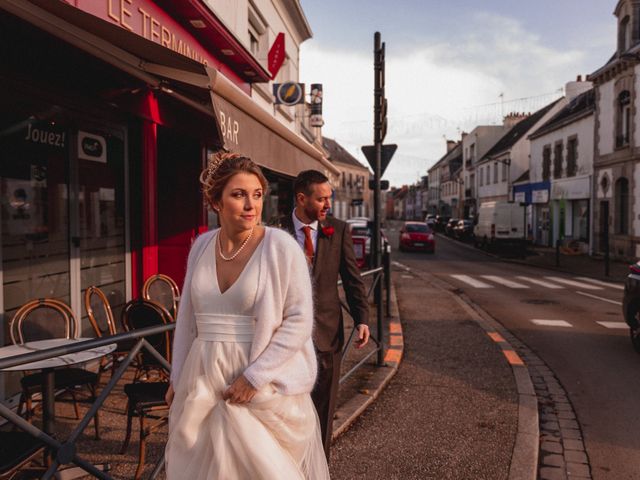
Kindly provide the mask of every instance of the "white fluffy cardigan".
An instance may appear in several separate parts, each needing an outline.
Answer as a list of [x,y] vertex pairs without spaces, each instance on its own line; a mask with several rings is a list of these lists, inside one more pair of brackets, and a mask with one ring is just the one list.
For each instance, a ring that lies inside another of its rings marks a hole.
[[[255,306],[256,326],[250,352],[249,364],[243,374],[257,390],[270,382],[279,393],[291,395],[310,392],[314,385],[317,372],[317,362],[312,341],[313,315],[313,302],[311,282],[308,266],[301,248],[289,234],[278,229],[266,227],[263,248],[261,253],[259,279]],[[176,387],[188,353],[197,334],[197,328],[191,300],[191,277],[198,260],[214,238],[217,229],[200,235],[193,243],[188,259],[187,268],[174,335],[171,380]]]

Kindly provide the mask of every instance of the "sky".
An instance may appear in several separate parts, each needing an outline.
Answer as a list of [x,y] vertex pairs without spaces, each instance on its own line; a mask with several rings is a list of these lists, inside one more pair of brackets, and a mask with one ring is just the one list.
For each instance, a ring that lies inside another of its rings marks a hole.
[[509,112],[532,112],[561,96],[566,83],[591,73],[606,63],[616,48],[616,21],[613,12],[618,0],[538,0],[534,1],[488,0],[300,0],[314,37],[302,43],[300,54],[300,82],[323,84],[323,135],[335,139],[361,162],[367,163],[359,148],[373,143],[373,35],[378,30],[386,46],[385,92],[388,102],[388,131],[385,142],[398,144],[398,149],[383,177],[395,186],[414,183],[446,152],[445,138],[459,140],[461,132],[471,130],[477,125],[498,125]]

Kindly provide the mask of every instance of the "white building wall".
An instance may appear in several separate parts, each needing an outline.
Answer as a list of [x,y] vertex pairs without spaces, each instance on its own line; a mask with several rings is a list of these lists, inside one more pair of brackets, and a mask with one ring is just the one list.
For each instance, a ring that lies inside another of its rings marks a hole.
[[598,150],[600,155],[606,155],[614,152],[615,134],[615,104],[614,99],[615,95],[614,88],[614,82],[610,81],[600,86],[599,89],[600,97],[598,102],[599,116],[598,139]]
[[543,150],[545,145],[550,145],[552,150],[552,154],[551,175],[553,172],[553,149],[556,142],[563,141],[563,177],[566,172],[567,149],[568,139],[576,135],[578,139],[577,157],[577,177],[593,174],[594,134],[594,114],[576,121],[562,128],[548,133],[531,141],[531,157],[530,180],[531,183],[539,182],[543,181],[542,174],[542,168]]
[[263,0],[254,0],[250,2],[246,0],[204,0],[215,14],[229,29],[234,36],[247,50],[251,51],[249,31],[250,24],[249,15],[250,8],[255,12],[258,22],[263,29],[260,36],[260,49],[254,57],[266,70],[268,52],[280,31],[285,34],[285,49],[287,57],[274,82],[262,83],[256,83],[252,85],[252,97],[254,101],[291,129],[300,133],[301,128],[300,120],[304,115],[304,104],[293,107],[279,105],[274,109],[273,103],[272,84],[299,80],[299,50],[302,39],[286,10],[279,1]]

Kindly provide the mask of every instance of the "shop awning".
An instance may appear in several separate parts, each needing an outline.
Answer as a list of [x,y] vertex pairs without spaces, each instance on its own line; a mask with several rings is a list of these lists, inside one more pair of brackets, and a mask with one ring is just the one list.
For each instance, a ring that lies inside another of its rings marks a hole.
[[282,174],[293,176],[305,169],[323,170],[330,178],[340,173],[325,157],[324,153],[284,125],[253,101],[248,95],[218,72],[180,54],[58,0],[0,0],[0,8],[84,51],[143,81],[158,92],[172,97],[204,114],[211,119],[211,133],[216,145],[224,145],[229,149],[249,156],[265,167]]

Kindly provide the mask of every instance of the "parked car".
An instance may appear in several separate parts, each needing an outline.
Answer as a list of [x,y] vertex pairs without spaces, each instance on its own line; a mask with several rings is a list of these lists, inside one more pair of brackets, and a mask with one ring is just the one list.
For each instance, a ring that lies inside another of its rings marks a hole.
[[[359,262],[359,267],[362,268],[367,265],[370,265],[371,242],[372,234],[372,230],[369,222],[358,219],[349,219],[347,221],[352,239],[362,238],[365,240],[364,255],[364,260]],[[381,229],[381,241],[383,249],[388,244],[388,240],[383,229]],[[363,256],[358,251],[357,242],[354,242],[354,249],[357,258],[361,258]]]
[[453,229],[453,233],[455,238],[462,241],[470,240],[473,236],[473,232],[474,226],[472,221],[467,219],[459,220],[455,227]]
[[450,218],[446,224],[445,226],[444,233],[448,236],[454,236],[454,227],[458,224],[459,220],[460,219],[454,218]]
[[399,245],[399,249],[402,251],[423,251],[431,253],[435,253],[435,237],[432,230],[424,223],[420,222],[405,222],[400,230]]
[[435,231],[442,232],[446,231],[445,230],[446,225],[450,218],[449,216],[444,216],[436,215]]
[[435,226],[437,221],[436,216],[433,214],[427,214],[425,217],[425,224],[431,228],[433,230],[435,230]]
[[625,320],[630,328],[630,335],[632,344],[636,352],[640,353],[640,261],[628,267],[630,270],[626,280],[623,298],[623,312]]
[[485,202],[480,205],[478,212],[477,223],[474,228],[474,241],[475,245],[487,248],[500,244],[522,244],[524,237],[524,208],[517,203],[499,202]]

